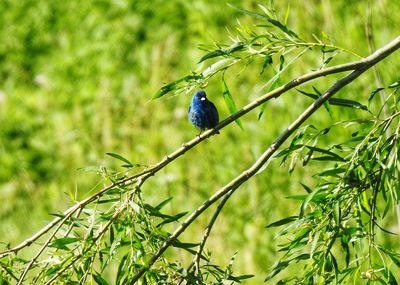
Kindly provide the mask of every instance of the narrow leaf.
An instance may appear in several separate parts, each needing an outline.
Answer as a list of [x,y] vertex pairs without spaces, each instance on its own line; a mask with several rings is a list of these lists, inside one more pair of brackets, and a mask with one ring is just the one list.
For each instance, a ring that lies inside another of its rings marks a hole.
[[[272,83],[270,87],[267,92],[269,92],[273,90],[281,85],[281,81],[280,79],[279,72],[276,76],[275,74],[275,78]],[[266,103],[268,102],[264,102],[261,106],[260,108],[261,108],[260,112],[258,116],[258,120],[260,120],[266,108]]]
[[[340,106],[352,108],[366,110],[368,110],[368,107],[356,101],[352,100],[336,98],[332,98],[328,99],[329,104],[337,106]],[[315,100],[320,96],[320,92],[318,95],[310,93],[297,89],[296,90],[302,94]]]
[[169,198],[163,201],[155,207],[153,207],[157,210],[160,210],[166,205],[173,199],[173,197],[169,197]]
[[[227,106],[229,110],[231,115],[236,113],[237,112],[237,108],[235,103],[231,94],[224,78],[224,76],[222,77],[223,87],[223,97]],[[241,122],[240,119],[236,119],[235,122],[243,131],[243,127]]]
[[49,244],[49,248],[50,247],[61,249],[68,250],[68,248],[66,245],[73,243],[74,243],[81,240],[81,238],[69,237],[65,237],[67,238],[62,238],[56,239],[52,242]]
[[170,216],[162,221],[161,223],[156,226],[159,227],[163,225],[177,221],[188,213],[189,212],[184,212],[180,213],[176,214],[178,215]]
[[285,218],[272,223],[266,226],[266,228],[278,227],[286,224],[296,220],[299,217],[297,216],[292,216]]
[[123,256],[119,265],[118,268],[116,279],[116,284],[121,284],[122,279],[125,274],[127,263],[128,258],[128,254],[127,254]]
[[152,100],[157,99],[165,95],[170,92],[179,88],[181,83],[191,83],[196,82],[203,79],[203,77],[200,73],[200,75],[194,74],[196,75],[189,75],[163,86],[157,93],[153,95]]
[[262,68],[262,72],[261,70],[260,75],[264,73],[265,68],[273,63],[272,56],[269,54],[268,53],[265,57],[265,58]]
[[289,36],[297,38],[299,38],[296,33],[287,28],[286,26],[277,20],[271,18],[266,15],[264,15],[254,12],[239,8],[231,4],[228,4],[229,6],[242,13],[268,22],[276,27]]
[[93,278],[97,284],[102,285],[108,285],[107,281],[97,272],[96,271],[94,275],[93,273]]
[[129,168],[134,166],[129,160],[125,158],[118,154],[112,153],[106,153],[106,155],[108,155],[119,160],[124,162]]
[[242,50],[249,46],[249,44],[241,43],[235,43],[230,46],[226,48],[215,50],[208,53],[202,57],[198,63],[200,63],[208,59],[217,57],[222,56],[227,56],[235,52],[241,51]]

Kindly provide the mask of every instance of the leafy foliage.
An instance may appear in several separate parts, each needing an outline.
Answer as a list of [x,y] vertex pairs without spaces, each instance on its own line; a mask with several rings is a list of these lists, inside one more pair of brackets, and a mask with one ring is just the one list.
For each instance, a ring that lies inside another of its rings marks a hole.
[[[322,166],[314,176],[315,187],[303,180],[302,189],[307,193],[288,196],[299,208],[298,212],[271,223],[267,228],[284,227],[278,235],[285,241],[279,246],[283,256],[272,269],[264,268],[269,272],[265,281],[277,280],[278,284],[346,283],[359,277],[383,283],[395,284],[396,276],[392,266],[400,266],[400,257],[396,248],[382,242],[390,240],[388,227],[393,215],[393,209],[398,202],[399,176],[399,141],[398,81],[387,88],[380,88],[370,94],[368,106],[355,100],[332,98],[323,105],[333,121],[335,117],[335,108],[344,113],[349,109],[357,110],[361,118],[336,123],[327,128],[322,125],[308,125],[299,130],[288,147],[274,157],[283,163],[289,162],[289,172],[294,173],[298,165],[311,168],[314,163]],[[88,172],[94,172],[102,176],[104,182],[113,184],[96,192],[65,212],[53,214],[56,218],[42,235],[31,240],[16,250],[3,242],[0,258],[0,283],[16,283],[49,284],[55,282],[64,282],[68,284],[128,284],[139,278],[141,284],[226,284],[241,283],[253,278],[253,274],[236,273],[234,254],[227,265],[222,265],[221,258],[209,250],[202,250],[197,233],[181,239],[171,239],[175,228],[188,216],[187,211],[175,211],[171,205],[174,201],[171,196],[161,201],[159,193],[168,186],[166,174],[163,183],[150,184],[155,197],[147,196],[143,183],[155,173],[153,168],[114,152],[106,152],[116,165],[122,164],[123,171],[103,166],[82,168]],[[261,91],[271,91],[285,84],[286,73],[307,55],[317,59],[317,69],[330,65],[342,53],[353,57],[358,55],[344,48],[334,45],[323,32],[321,39],[314,35],[311,42],[288,26],[289,9],[284,21],[280,20],[273,5],[259,7],[260,13],[233,6],[234,10],[249,17],[259,24],[254,29],[240,23],[230,43],[202,47],[206,53],[199,59],[199,70],[165,85],[152,96],[155,100],[169,94],[178,94],[211,84],[216,79],[221,82],[223,99],[230,114],[240,113],[239,92],[229,87],[246,71],[251,77],[272,74],[267,81],[261,80]],[[113,43],[110,49],[104,47],[102,35],[123,23],[130,22],[131,18],[118,17],[122,12],[144,8],[121,1],[120,6],[103,3],[95,11],[109,12],[110,26],[97,26],[95,21],[85,17],[91,6],[83,6],[80,12],[95,44],[70,52],[79,56],[66,59],[68,68],[60,71],[56,65],[44,71],[54,75],[55,81],[62,81],[63,74],[80,83],[74,88],[64,86],[61,90],[70,94],[85,86],[79,79],[88,78],[98,70],[111,77],[120,72],[129,76],[133,66],[140,71],[137,76],[144,81],[148,80],[145,74],[157,73],[140,61],[140,50],[131,55],[128,50],[138,42],[156,35],[145,30],[136,31],[137,25],[128,25],[135,37],[125,39],[126,31],[113,33],[113,40],[126,43],[121,46]],[[51,40],[38,44],[34,36],[44,29],[46,34],[52,34],[38,24],[26,29],[29,33],[16,34],[26,57],[34,56],[35,60],[29,61],[25,58],[11,57],[0,75],[12,85],[31,79],[41,67],[39,59],[55,45],[62,44]],[[10,140],[23,134],[16,144],[37,146],[32,136],[43,130],[40,119],[15,130],[9,127],[2,130]],[[124,94],[135,85],[136,79],[108,88],[109,81],[98,79],[90,85],[103,97],[102,105],[107,114],[119,108],[107,103],[108,90],[120,90]],[[78,99],[70,98],[64,102],[77,113],[78,123],[94,114],[90,108],[83,110],[80,106],[86,97],[80,95]],[[72,42],[84,41],[86,34],[73,32],[74,27],[58,26],[54,28]],[[90,61],[89,65],[81,69],[81,60],[97,56],[109,59],[113,53],[118,54],[119,64],[108,66],[109,61]],[[332,133],[351,126],[355,129],[352,136],[343,141],[332,144]],[[148,148],[154,147],[153,141],[163,141],[174,136],[156,126],[161,135],[144,140]],[[49,3],[44,17],[52,22],[51,11],[64,15],[64,7]],[[151,20],[149,24],[158,27],[147,5],[138,21]],[[298,90],[304,95],[315,100],[323,94],[314,86],[311,91]],[[117,118],[123,118],[142,111],[129,112],[123,107]],[[177,56],[170,62],[156,61],[154,65],[174,66]],[[176,9],[166,6],[179,16],[184,9],[183,1]],[[124,97],[116,100],[118,105],[128,108],[128,100]],[[383,91],[391,91],[382,103],[376,101]],[[157,171],[166,166],[172,160],[166,155]],[[45,159],[33,157],[30,164],[48,163]],[[167,242],[171,250],[157,257],[160,250]],[[11,77],[13,63],[21,69],[16,77]],[[38,149],[54,154],[52,145],[45,147],[39,145]],[[109,134],[106,130],[96,136],[107,142]],[[192,188],[192,184],[182,177],[184,188]],[[259,121],[267,107],[263,103],[258,116]],[[0,59],[4,59],[9,50],[8,46],[0,55]],[[181,22],[173,22],[173,29],[180,29]],[[35,248],[28,255],[24,251],[30,245]],[[242,128],[247,125],[237,118],[236,123]],[[144,147],[135,141],[128,147]],[[235,161],[236,143],[230,157]],[[226,178],[223,173],[217,173],[219,179]],[[194,258],[190,266],[185,265],[190,258]],[[239,243],[244,243],[243,229]],[[240,211],[244,202],[233,211]],[[74,202],[79,199],[69,193]],[[187,173],[185,162],[182,173]],[[257,251],[262,251],[264,246],[258,246]],[[99,125],[107,123],[104,118]],[[61,55],[53,54],[56,60]],[[143,124],[149,124],[148,117]],[[38,184],[42,177],[39,172]]]
[[[378,281],[384,284],[397,284],[395,277],[398,270],[392,267],[392,263],[398,268],[400,255],[382,242],[382,235],[394,235],[386,227],[391,224],[399,199],[399,182],[400,166],[399,162],[400,146],[400,114],[398,94],[399,89],[391,89],[385,104],[379,113],[373,114],[369,120],[356,120],[337,123],[319,132],[315,127],[302,128],[292,141],[289,147],[281,151],[276,157],[284,162],[291,159],[290,172],[295,167],[293,161],[301,160],[305,166],[312,161],[331,163],[331,167],[315,173],[316,186],[311,188],[303,185],[307,194],[287,197],[301,202],[299,215],[272,223],[269,227],[284,227],[278,235],[286,238],[290,235],[290,241],[280,245],[280,251],[284,252],[284,257],[276,264],[266,280],[270,279],[295,262],[305,262],[302,274],[281,280],[280,284],[291,283],[308,284],[316,282],[346,284],[359,277],[372,281]],[[348,140],[327,147],[317,147],[320,138],[328,135],[331,128],[342,128],[350,125],[357,125],[356,130]],[[386,115],[381,111],[386,110]]]

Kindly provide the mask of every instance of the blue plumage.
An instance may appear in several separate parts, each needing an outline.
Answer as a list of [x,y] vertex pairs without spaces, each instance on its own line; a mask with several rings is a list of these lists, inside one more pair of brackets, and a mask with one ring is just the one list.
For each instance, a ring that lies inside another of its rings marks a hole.
[[189,107],[188,114],[189,121],[196,127],[202,131],[206,129],[210,129],[215,127],[219,122],[219,117],[218,112],[215,106],[212,102],[208,100],[204,91],[200,90],[195,93],[192,99],[191,104]]

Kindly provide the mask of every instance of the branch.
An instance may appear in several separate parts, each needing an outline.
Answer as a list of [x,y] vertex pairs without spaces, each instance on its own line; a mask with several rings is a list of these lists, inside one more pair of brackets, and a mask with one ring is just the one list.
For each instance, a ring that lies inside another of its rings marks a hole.
[[[188,151],[202,141],[214,134],[227,125],[270,99],[278,97],[285,92],[299,85],[319,77],[344,71],[355,70],[352,74],[357,74],[350,82],[367,69],[397,49],[400,41],[400,37],[383,48],[364,60],[323,69],[301,76],[278,88],[264,95],[247,105],[237,112],[220,123],[215,129],[209,130],[191,140],[156,164],[139,173],[112,184],[104,188],[93,195],[79,202],[65,211],[63,217],[58,217],[51,222],[45,227],[34,235],[15,247],[0,254],[0,258],[16,253],[23,248],[28,246],[45,234],[58,224],[62,224],[75,213],[106,193],[113,188],[131,185],[140,181],[140,185],[148,178],[152,176],[171,162]],[[259,169],[269,158],[296,128],[296,126],[292,129],[288,128],[252,167],[216,193],[200,207],[193,214],[187,218],[188,223],[184,222],[178,230],[174,232],[153,257],[147,267],[150,267],[169,246],[189,225],[193,220],[212,204],[230,191],[232,192],[256,173]],[[323,98],[326,94],[318,99],[311,107],[315,106],[315,110],[310,112],[309,115],[303,118],[300,124],[306,119],[338,90],[348,83],[341,85],[335,92],[333,88],[329,97]],[[123,206],[120,210],[115,212],[114,220],[122,212]],[[103,234],[111,223],[102,228]],[[55,235],[55,233],[45,242],[48,243]],[[138,278],[145,273],[146,269],[141,273],[138,273]],[[43,252],[40,250],[37,257]],[[21,276],[22,280],[26,273]],[[305,113],[310,110],[308,108]]]
[[365,62],[361,60],[355,62],[333,66],[309,73],[292,80],[286,84],[269,92],[250,103],[234,114],[219,123],[216,128],[204,132],[188,142],[183,144],[181,147],[163,158],[161,161],[139,173],[112,184],[106,187],[89,197],[72,206],[63,213],[63,217],[57,217],[35,234],[11,249],[0,253],[0,259],[13,253],[17,253],[22,249],[29,246],[66,218],[70,218],[77,210],[83,208],[115,187],[122,187],[132,185],[140,177],[145,180],[151,176],[155,175],[160,170],[198,144],[204,140],[218,132],[218,131],[265,102],[273,98],[277,98],[282,94],[296,87],[314,79],[328,75],[342,72],[354,70],[363,66]]
[[[214,194],[200,206],[189,216],[184,221],[161,246],[153,256],[149,260],[147,265],[141,268],[135,276],[131,280],[130,284],[137,282],[144,274],[158,259],[175,240],[187,229],[190,224],[210,206],[223,196],[235,191],[241,185],[257,173],[276,151],[297,128],[317,110],[330,98],[342,88],[354,80],[372,66],[400,48],[400,36],[385,46],[359,62],[353,63],[354,71],[337,81],[321,96],[302,113],[288,128],[284,130],[265,152],[263,153],[253,165]],[[247,111],[246,107],[252,109],[259,105],[258,102],[266,97],[271,98],[277,96],[275,92],[298,82],[295,80],[265,95],[259,99],[251,103],[241,110],[219,124],[215,129],[207,131],[203,136],[211,135],[227,124],[227,120],[233,117],[237,118],[240,117],[239,113]],[[298,81],[303,82],[305,76],[297,78]],[[341,65],[347,68],[350,65]]]

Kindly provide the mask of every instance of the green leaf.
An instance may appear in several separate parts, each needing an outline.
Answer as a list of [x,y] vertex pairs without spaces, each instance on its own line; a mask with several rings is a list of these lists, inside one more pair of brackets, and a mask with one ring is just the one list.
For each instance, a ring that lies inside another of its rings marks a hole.
[[46,270],[46,271],[45,275],[50,276],[51,276],[56,273],[56,272],[60,270],[61,266],[62,265],[56,264],[58,265],[55,265]]
[[389,88],[396,88],[400,86],[400,81],[397,81],[395,82],[390,85],[389,84]]
[[337,262],[335,256],[331,253],[330,252],[331,261],[333,269],[334,269],[335,277],[336,282],[334,283],[339,284],[337,283],[338,277],[338,275],[340,271],[339,270]]
[[94,275],[93,273],[93,278],[97,284],[102,285],[108,285],[107,281],[97,272],[96,271]]
[[166,205],[173,199],[173,197],[169,197],[169,198],[163,201],[155,207],[153,208],[159,211],[160,210]]
[[317,176],[322,176],[320,177],[328,176],[341,178],[339,174],[343,173],[347,170],[339,168],[338,168],[334,168],[318,173]]
[[121,260],[120,265],[119,263],[116,279],[116,284],[121,284],[122,279],[126,272],[126,267],[128,263],[127,261],[128,259],[129,253],[125,255],[124,255]]
[[67,246],[66,245],[74,243],[83,239],[79,238],[78,236],[77,238],[73,237],[64,237],[66,238],[62,238],[56,239],[52,242],[49,245],[49,247],[57,248],[60,249],[69,250]]
[[390,276],[389,277],[389,279],[385,282],[387,283],[381,282],[384,284],[394,285],[398,285],[397,280],[396,282],[396,278],[392,272],[387,268],[384,270],[386,271],[386,275]]
[[272,223],[266,226],[266,228],[278,227],[286,224],[296,220],[299,217],[297,216],[290,216]]
[[381,91],[385,89],[385,88],[380,87],[382,88],[378,88],[372,92],[371,93],[368,98],[368,102],[370,102],[375,96],[377,94]]
[[322,232],[323,231],[317,231],[313,237],[312,236],[312,241],[310,251],[310,256],[311,260],[312,258],[314,255],[314,254],[319,242],[319,238]]
[[230,46],[226,48],[215,50],[208,53],[201,58],[198,63],[200,63],[206,60],[217,57],[222,56],[226,56],[238,51],[240,51],[248,47],[249,45],[250,44],[240,43],[235,43]]
[[231,275],[226,279],[231,280],[237,282],[237,283],[241,283],[242,280],[249,279],[255,276],[256,275],[247,275],[235,276]]
[[163,220],[160,224],[157,225],[157,227],[159,227],[163,225],[177,221],[188,213],[189,212],[181,212],[183,213],[179,213],[173,216],[169,216]]
[[301,254],[289,260],[287,260],[279,261],[274,267],[270,274],[269,273],[264,281],[265,282],[271,279],[279,273],[288,266],[291,262],[295,260],[295,261],[306,260],[310,258],[310,255],[308,254]]
[[231,4],[228,4],[229,6],[242,13],[256,18],[262,20],[266,21],[273,25],[279,29],[284,33],[291,37],[299,38],[296,33],[295,33],[289,29],[283,24],[277,20],[267,16],[268,15],[265,15],[254,12],[239,8]]
[[312,192],[311,188],[304,184],[300,182],[300,183],[307,193],[312,193]]
[[114,198],[102,199],[97,202],[99,204],[104,204],[109,203],[118,202],[122,199],[118,197],[119,198]]
[[333,118],[332,108],[331,110],[329,100],[327,102],[326,100],[323,104],[324,107],[328,113],[331,119],[332,118]]
[[381,247],[379,248],[386,253],[390,258],[395,265],[399,267],[400,267],[400,254],[397,253],[385,248]]
[[304,201],[306,199],[307,195],[288,195],[290,196],[286,196],[285,198],[299,201]]
[[129,168],[136,166],[140,166],[138,164],[134,165],[127,159],[118,154],[112,153],[106,153],[106,155],[108,155],[119,160],[124,162],[125,163],[127,164],[123,166]]
[[261,70],[260,75],[264,73],[265,68],[273,63],[272,56],[270,54],[266,54],[268,55],[265,55],[264,64],[263,62],[262,71]]
[[280,58],[280,62],[279,71],[282,71],[283,69],[284,64],[285,60],[284,56],[281,54],[279,60]]
[[100,174],[104,171],[103,170],[101,166],[87,166],[85,167],[81,167],[77,169],[77,170],[85,172],[94,172],[98,174]]
[[[272,83],[270,87],[271,88],[268,88],[267,92],[269,92],[275,89],[281,85],[281,81],[280,79],[279,72],[275,77],[275,78]],[[258,116],[258,120],[260,120],[266,108],[266,103],[268,102],[265,102],[261,105],[260,109],[261,109],[259,114]]]
[[368,111],[368,107],[356,101],[352,100],[336,98],[331,98],[327,101],[332,105],[335,105],[339,106],[348,107],[352,108],[365,110]]
[[110,244],[113,244],[115,237],[114,227],[112,224],[110,227],[110,234],[109,238]]
[[199,243],[184,243],[177,240],[175,240],[172,244],[172,246],[179,248],[185,248],[183,249],[191,248],[195,247],[199,245]]
[[189,75],[168,84],[162,87],[157,93],[153,95],[152,100],[158,99],[159,98],[174,90],[178,89],[182,83],[191,83],[196,82],[203,79],[203,77],[200,73],[200,75],[194,74],[196,75]]
[[283,156],[285,157],[289,154],[296,150],[297,150],[303,147],[302,145],[291,145],[290,147],[285,149],[281,151],[272,157],[274,158],[278,158]]
[[[236,113],[237,112],[237,108],[235,103],[231,94],[224,78],[224,76],[222,76],[223,88],[223,97],[227,106],[229,110],[231,115]],[[243,130],[243,127],[241,122],[240,119],[236,119],[235,121],[238,126]]]
[[[184,243],[177,240],[173,242],[172,245],[174,247],[183,249],[189,252],[194,255],[194,254],[198,253],[193,248],[199,245],[199,243]],[[201,258],[205,260],[206,260],[206,257],[203,255],[201,255]]]
[[[368,111],[368,107],[356,101],[352,100],[336,98],[329,98],[328,101],[330,105],[340,106],[352,108],[365,110]],[[317,95],[310,93],[297,89],[296,90],[302,94],[315,100],[319,98],[321,95],[322,94],[318,91],[319,94]]]
[[350,254],[349,243],[348,236],[345,234],[344,233],[341,237],[341,246],[345,254],[345,257],[346,267],[348,267],[350,262]]
[[309,203],[309,202],[313,200],[315,195],[321,191],[318,187],[317,189],[316,189],[310,193],[304,201],[302,205],[301,206],[300,210],[299,217],[303,217],[304,215],[305,210],[307,207]]
[[281,261],[276,265],[275,265],[273,269],[267,276],[264,281],[265,283],[274,277],[287,267],[288,267],[290,263],[287,261]]
[[333,161],[344,161],[346,160],[337,154],[331,151],[324,149],[313,146],[305,145],[303,146],[313,151],[325,154],[331,157]]

